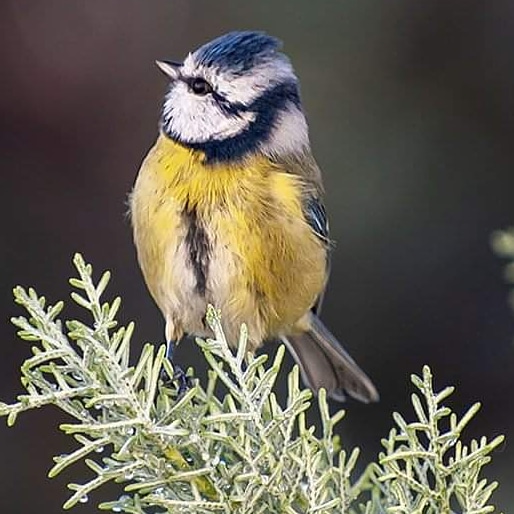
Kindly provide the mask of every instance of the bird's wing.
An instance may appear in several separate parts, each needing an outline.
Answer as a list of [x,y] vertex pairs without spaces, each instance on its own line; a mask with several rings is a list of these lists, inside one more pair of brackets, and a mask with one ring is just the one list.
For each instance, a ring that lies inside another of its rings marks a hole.
[[[331,260],[331,249],[333,244],[329,237],[329,226],[326,211],[322,200],[317,196],[310,194],[304,199],[303,208],[305,219],[316,235],[323,243],[326,248],[326,282],[330,274]],[[322,305],[324,297],[325,287],[316,300],[312,308],[312,312],[318,316],[321,312]]]
[[306,221],[320,240],[325,244],[330,245],[331,243],[329,237],[329,226],[325,207],[321,199],[311,193],[304,198],[303,205],[303,210]]
[[[330,272],[330,250],[333,246],[333,242],[329,239],[329,226],[327,214],[322,200],[323,188],[320,170],[310,150],[306,150],[305,152],[297,154],[291,154],[283,156],[276,156],[271,160],[279,167],[289,173],[299,176],[304,180],[306,185],[302,203],[302,207],[305,220],[311,228],[316,236],[322,241],[327,250],[326,274],[327,280]],[[312,308],[313,313],[319,316],[321,309],[324,293],[324,290],[319,296]]]

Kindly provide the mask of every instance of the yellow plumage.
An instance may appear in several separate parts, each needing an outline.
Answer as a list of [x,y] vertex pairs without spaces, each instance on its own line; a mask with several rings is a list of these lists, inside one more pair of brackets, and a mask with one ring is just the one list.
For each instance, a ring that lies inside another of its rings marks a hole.
[[[311,184],[261,155],[252,156],[236,164],[205,164],[202,152],[189,149],[161,135],[143,163],[131,197],[131,208],[137,251],[142,270],[151,293],[166,318],[168,339],[179,340],[184,332],[198,335],[207,334],[203,321],[207,302],[222,310],[228,339],[235,342],[241,323],[248,323],[250,347],[257,348],[265,339],[286,335],[302,329],[306,323],[304,318],[324,288],[326,277],[326,247],[309,226],[302,211],[302,197],[314,190]],[[190,229],[192,221],[197,226],[199,243],[208,245],[204,250],[205,291],[201,291],[191,256],[191,244]]]
[[[142,164],[131,198],[131,214],[138,257],[148,288],[165,317],[169,359],[183,335],[211,336],[204,318],[209,302],[222,311],[225,334],[230,343],[237,343],[241,324],[247,323],[249,350],[255,350],[267,339],[280,339],[286,344],[299,365],[306,383],[315,391],[324,387],[332,398],[342,401],[347,393],[365,402],[378,400],[378,394],[372,383],[318,317],[329,268],[328,224],[322,197],[321,173],[311,153],[306,120],[301,105],[298,80],[287,57],[279,52],[279,41],[261,32],[233,32],[211,41],[187,56],[183,62],[156,61],[169,80],[159,122],[160,136]],[[176,379],[184,386],[183,375],[178,370]]]

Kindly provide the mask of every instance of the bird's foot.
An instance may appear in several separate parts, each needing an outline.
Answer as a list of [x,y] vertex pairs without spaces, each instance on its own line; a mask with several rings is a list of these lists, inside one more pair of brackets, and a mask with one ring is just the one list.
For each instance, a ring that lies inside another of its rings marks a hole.
[[188,390],[193,386],[191,379],[183,369],[179,365],[174,365],[174,371],[173,382],[177,383],[178,387],[178,398],[181,398],[185,393]]
[[173,373],[172,377],[162,368],[161,375],[161,379],[166,386],[177,385],[177,398],[181,398],[185,393],[188,390],[193,386],[192,380],[182,368],[182,367],[172,362],[173,369]]
[[174,362],[174,351],[177,344],[173,341],[168,341],[166,352],[166,356],[172,365],[173,369],[173,375],[171,376],[163,369],[161,372],[161,378],[165,385],[171,386],[173,384],[177,384],[177,399],[181,398],[185,393],[189,389],[193,386],[191,378],[187,374],[179,365]]

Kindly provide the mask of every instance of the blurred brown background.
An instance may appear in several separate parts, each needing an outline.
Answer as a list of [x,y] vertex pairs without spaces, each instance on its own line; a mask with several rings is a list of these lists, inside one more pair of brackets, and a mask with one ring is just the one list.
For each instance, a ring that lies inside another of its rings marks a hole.
[[[67,297],[72,253],[80,250],[98,271],[112,269],[114,276],[111,290],[124,296],[123,320],[137,319],[136,343],[162,340],[163,323],[144,286],[135,258],[125,204],[141,160],[153,142],[165,81],[152,62],[157,58],[180,58],[201,43],[232,29],[262,29],[283,39],[302,82],[303,100],[309,117],[313,148],[324,171],[332,233],[338,243],[323,318],[377,383],[383,399],[378,406],[350,404],[340,432],[345,446],[362,446],[361,467],[375,456],[392,423],[390,412],[400,410],[411,420],[409,374],[430,363],[439,388],[450,383],[459,386],[452,404],[459,412],[478,399],[485,405],[467,435],[511,435],[487,471],[502,484],[494,498],[504,511],[513,504],[514,456],[514,361],[513,356],[514,318],[507,305],[502,263],[489,249],[490,232],[514,223],[514,3],[508,0],[343,1],[260,1],[85,0],[3,0],[0,6],[1,79],[0,84],[0,272],[1,400],[11,400],[21,391],[18,368],[30,347],[17,342],[8,317],[19,312],[10,299],[14,284],[32,285],[52,301]],[[79,467],[53,481],[45,478],[52,456],[71,449],[73,443],[56,431],[63,415],[53,409],[22,416],[14,430],[0,426],[0,513],[59,512],[66,498],[65,483],[83,480],[85,470]],[[96,495],[76,512],[93,513],[98,500],[118,494],[116,489]],[[199,352],[181,347],[182,361],[194,364]]]

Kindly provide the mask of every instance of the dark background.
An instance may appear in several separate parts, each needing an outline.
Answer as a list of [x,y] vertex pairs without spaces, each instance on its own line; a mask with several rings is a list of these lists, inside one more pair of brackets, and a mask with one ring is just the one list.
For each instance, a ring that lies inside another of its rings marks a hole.
[[[238,1],[48,0],[3,0],[0,6],[0,237],[0,338],[2,342],[0,397],[7,402],[21,391],[18,368],[30,347],[17,341],[8,317],[21,313],[10,298],[15,284],[32,285],[52,301],[67,297],[72,254],[80,250],[98,271],[112,269],[114,277],[111,291],[124,296],[122,320],[137,319],[135,343],[162,340],[163,322],[147,293],[136,262],[125,204],[141,160],[153,142],[165,81],[152,62],[157,58],[179,59],[205,41],[232,29],[263,29],[281,38],[299,74],[315,153],[324,173],[332,233],[338,243],[323,318],[375,381],[381,393],[382,403],[368,407],[351,402],[340,430],[344,445],[364,448],[361,465],[374,458],[392,423],[391,412],[398,409],[411,419],[409,374],[431,365],[439,388],[451,383],[459,387],[451,405],[460,412],[479,399],[484,406],[466,436],[507,434],[512,439],[514,431],[513,321],[502,276],[504,263],[492,253],[489,242],[492,231],[514,223],[514,3],[509,0],[340,1]],[[65,483],[84,480],[84,469],[77,467],[52,482],[45,477],[53,456],[69,450],[73,444],[55,428],[64,417],[52,408],[22,416],[14,429],[0,428],[0,512],[5,513],[59,512],[66,497]],[[514,451],[509,440],[496,454],[486,474],[502,483],[494,498],[501,510],[513,505]],[[106,495],[95,494],[87,505],[77,507],[77,512],[95,512],[95,503]],[[182,360],[194,364],[199,353],[181,348]]]

